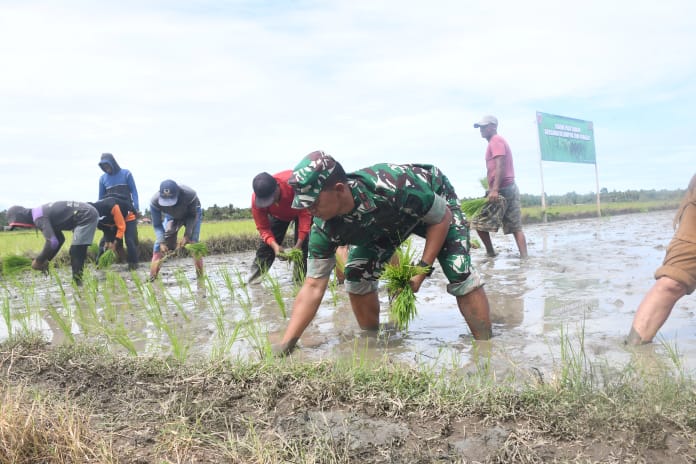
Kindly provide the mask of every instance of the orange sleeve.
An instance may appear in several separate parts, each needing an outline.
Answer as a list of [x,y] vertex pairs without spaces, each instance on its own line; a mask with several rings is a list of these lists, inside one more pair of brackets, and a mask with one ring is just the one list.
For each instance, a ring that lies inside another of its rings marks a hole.
[[122,239],[125,233],[126,224],[120,208],[117,203],[112,208],[111,212],[117,229],[116,236],[117,239]]

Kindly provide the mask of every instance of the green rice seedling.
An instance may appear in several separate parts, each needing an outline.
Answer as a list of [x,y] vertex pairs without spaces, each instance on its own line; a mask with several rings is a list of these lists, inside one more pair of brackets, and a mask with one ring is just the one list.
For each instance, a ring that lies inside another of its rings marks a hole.
[[230,334],[218,339],[218,340],[213,347],[211,353],[211,357],[216,360],[223,359],[227,353],[231,351],[232,347],[236,341],[242,328],[242,324],[235,324],[235,326],[231,334]]
[[251,311],[252,303],[251,298],[248,291],[248,287],[245,281],[244,277],[239,269],[235,267],[235,276],[240,292],[235,293],[235,296],[240,305],[245,312]]
[[12,316],[9,297],[4,295],[1,308],[2,312],[3,318],[4,319],[7,329],[8,336],[11,338],[12,336]]
[[3,275],[7,277],[12,276],[21,272],[31,269],[32,260],[26,256],[18,255],[8,255],[2,258],[2,269]]
[[407,329],[409,322],[416,316],[416,298],[410,286],[410,279],[416,275],[425,274],[430,270],[426,267],[409,264],[414,260],[415,252],[412,248],[411,242],[407,241],[396,251],[398,258],[398,263],[393,264],[391,263],[386,264],[381,277],[386,283],[387,291],[391,299],[390,314],[396,325],[400,330]]
[[301,249],[296,248],[292,247],[294,248],[289,248],[284,251],[277,256],[287,259],[290,264],[302,263],[303,259],[303,253]]
[[484,198],[479,198],[467,200],[461,203],[461,209],[468,221],[470,221],[477,216],[488,202],[487,198],[483,197]]
[[305,278],[303,266],[304,262],[304,255],[302,249],[294,248],[288,248],[278,256],[287,260],[288,266],[293,268],[294,292],[296,294]]
[[174,358],[183,363],[186,361],[190,347],[190,344],[184,344],[180,336],[176,332],[169,324],[165,323],[163,326],[163,330],[168,336]]
[[272,291],[274,298],[278,305],[281,313],[284,319],[288,318],[287,317],[286,307],[282,292],[282,289],[278,279],[274,278],[269,272],[264,275],[264,281],[269,289]]
[[155,328],[159,331],[161,331],[164,325],[162,310],[159,299],[151,287],[145,289],[144,298],[144,303],[143,307],[146,315]]
[[334,275],[334,278],[329,281],[329,285],[328,286],[333,304],[336,306],[338,305],[338,283],[336,278]]
[[226,329],[224,320],[225,310],[224,306],[217,291],[217,288],[207,276],[205,278],[205,284],[209,294],[208,299],[209,306],[214,317],[214,321],[217,331],[219,337],[224,337]]
[[137,356],[137,350],[133,342],[128,335],[128,332],[126,328],[123,323],[119,323],[114,330],[111,330],[107,333],[107,337],[112,341],[119,344],[123,347],[133,356]]
[[15,318],[19,323],[23,334],[29,334],[31,331],[31,323],[30,323],[34,309],[40,307],[36,300],[35,285],[19,285],[16,287],[20,292],[22,297],[22,301],[24,305],[24,312],[15,312]]
[[116,255],[113,250],[108,249],[102,253],[97,262],[97,269],[109,269],[113,265],[116,260]]
[[67,340],[69,344],[75,344],[75,339],[72,333],[72,318],[71,311],[67,308],[65,308],[67,312],[66,316],[64,318],[53,305],[48,305],[47,310],[51,317],[55,322]]
[[184,245],[185,248],[195,259],[199,259],[208,255],[209,254],[207,245],[203,242],[196,243],[191,243]]
[[230,296],[234,296],[235,287],[233,282],[232,277],[229,272],[226,268],[222,268],[220,271],[220,275],[230,295]]
[[182,268],[177,268],[173,273],[179,287],[183,294],[184,289],[188,294],[192,294],[193,291],[185,272]]
[[335,270],[343,274],[345,273],[345,267],[346,263],[343,258],[339,253],[336,253],[335,258],[336,259]]
[[483,177],[479,179],[480,185],[481,185],[483,189],[487,191],[489,189],[489,185],[487,177]]

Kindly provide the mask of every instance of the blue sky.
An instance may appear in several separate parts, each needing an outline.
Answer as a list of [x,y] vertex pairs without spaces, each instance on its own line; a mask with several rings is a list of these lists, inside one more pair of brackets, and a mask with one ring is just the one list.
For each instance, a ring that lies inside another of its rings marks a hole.
[[[436,164],[447,174],[462,198],[482,195],[478,179],[485,175],[484,154],[486,143],[471,125],[486,113],[499,117],[499,132],[511,144],[520,191],[533,194],[542,192],[535,111],[594,121],[600,189],[683,189],[696,169],[696,142],[692,136],[696,111],[696,2],[686,0],[586,2],[530,1],[471,2],[466,0],[421,2],[399,1],[69,1],[0,0],[0,210],[17,203],[29,207],[56,200],[96,200],[100,153],[109,152],[135,175],[143,210],[162,179],[171,178],[196,189],[204,206],[221,205],[250,206],[251,178],[260,171],[275,172],[292,168],[304,155],[318,148],[333,154],[349,172],[377,162],[424,162]],[[595,165],[543,162],[543,181],[547,194],[595,192]]]

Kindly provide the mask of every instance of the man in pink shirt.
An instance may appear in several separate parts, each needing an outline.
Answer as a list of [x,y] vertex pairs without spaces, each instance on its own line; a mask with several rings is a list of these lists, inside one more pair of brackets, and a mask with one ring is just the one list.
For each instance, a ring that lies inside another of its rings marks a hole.
[[272,175],[264,171],[255,177],[252,184],[254,192],[252,196],[252,214],[262,242],[256,253],[255,259],[247,282],[251,283],[256,280],[271,267],[277,255],[283,253],[283,243],[289,224],[294,221],[294,248],[303,250],[303,263],[293,267],[293,279],[297,284],[303,281],[306,270],[308,251],[308,237],[312,220],[310,212],[306,209],[299,210],[291,208],[295,195],[294,190],[286,183],[293,171],[288,170]]
[[474,128],[479,128],[482,137],[486,139],[488,143],[485,156],[489,189],[487,193],[488,203],[480,214],[471,220],[471,228],[475,228],[485,247],[488,255],[492,257],[496,255],[489,232],[496,232],[502,225],[504,234],[513,234],[522,259],[527,257],[527,248],[525,235],[522,230],[520,196],[519,191],[515,183],[514,169],[511,150],[505,139],[497,134],[498,121],[496,117],[488,115],[483,117],[480,121],[474,124]]

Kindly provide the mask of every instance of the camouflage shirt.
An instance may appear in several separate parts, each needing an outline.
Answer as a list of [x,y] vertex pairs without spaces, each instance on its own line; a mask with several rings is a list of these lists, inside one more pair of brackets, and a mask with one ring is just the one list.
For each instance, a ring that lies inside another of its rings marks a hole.
[[315,217],[309,241],[309,259],[330,259],[338,246],[350,244],[380,249],[395,249],[412,233],[424,234],[426,226],[441,222],[447,206],[459,208],[455,192],[445,175],[436,166],[421,164],[408,164],[402,165],[382,163],[348,174],[349,183],[356,206],[351,212],[325,221]]

